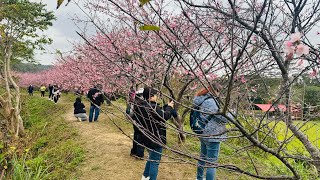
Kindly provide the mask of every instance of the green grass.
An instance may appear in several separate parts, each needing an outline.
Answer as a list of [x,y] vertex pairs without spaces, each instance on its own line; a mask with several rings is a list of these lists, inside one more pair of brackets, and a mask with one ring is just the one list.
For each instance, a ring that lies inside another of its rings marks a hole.
[[[293,123],[299,127],[301,127],[301,131],[305,133],[310,141],[317,147],[319,147],[320,145],[320,122],[313,121],[309,122],[307,122],[304,126],[303,123],[305,122],[300,121],[296,121]],[[288,144],[286,147],[288,151],[293,152],[294,152],[305,155],[306,150],[303,145],[297,138],[293,138]],[[289,130],[287,137],[285,136],[286,132],[286,127],[284,123],[285,122],[279,122],[275,129],[275,130],[277,133],[278,140],[279,140],[283,141],[284,139],[289,137],[292,136],[292,132]]]
[[77,131],[65,122],[63,115],[68,108],[70,108],[60,104],[56,105],[45,98],[41,98],[34,96],[33,97],[25,96],[23,104],[23,108],[22,117],[23,117],[27,135],[24,140],[25,144],[26,153],[12,161],[15,165],[15,167],[20,167],[13,169],[12,179],[30,179],[28,177],[32,176],[32,179],[37,179],[35,175],[40,173],[42,175],[40,179],[73,179],[77,177],[79,172],[76,171],[77,167],[83,160],[85,156],[85,152],[77,140],[78,136]]

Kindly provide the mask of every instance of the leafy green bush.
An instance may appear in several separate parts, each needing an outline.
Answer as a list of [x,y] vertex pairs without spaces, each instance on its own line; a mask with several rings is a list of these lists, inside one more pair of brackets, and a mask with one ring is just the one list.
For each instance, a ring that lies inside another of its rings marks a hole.
[[320,103],[320,87],[316,86],[308,86],[306,87],[305,96],[305,103],[315,106],[315,105],[319,105]]

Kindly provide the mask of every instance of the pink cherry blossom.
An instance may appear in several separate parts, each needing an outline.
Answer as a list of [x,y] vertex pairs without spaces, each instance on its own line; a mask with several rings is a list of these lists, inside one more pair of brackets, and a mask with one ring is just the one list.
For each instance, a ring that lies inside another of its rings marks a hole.
[[296,42],[300,40],[301,38],[301,33],[299,32],[297,32],[290,35],[290,37],[292,42]]
[[301,44],[300,44],[297,46],[296,53],[299,57],[300,56],[304,54],[305,55],[309,54],[309,47],[305,45]]
[[294,47],[292,46],[285,46],[284,52],[287,54],[293,54],[294,52]]
[[285,41],[284,43],[286,47],[292,47],[293,46],[293,42],[291,41]]

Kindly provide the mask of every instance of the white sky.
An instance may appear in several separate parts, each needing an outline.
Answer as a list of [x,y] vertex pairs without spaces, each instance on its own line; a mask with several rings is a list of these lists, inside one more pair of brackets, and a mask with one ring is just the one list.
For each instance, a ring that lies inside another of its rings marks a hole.
[[49,11],[53,11],[55,16],[56,16],[57,20],[53,22],[53,26],[49,27],[49,29],[43,33],[52,39],[53,39],[53,44],[45,46],[45,51],[36,50],[35,60],[41,64],[47,65],[51,64],[55,61],[56,57],[55,53],[57,49],[63,52],[61,53],[71,51],[73,46],[72,43],[75,42],[80,42],[80,38],[75,31],[79,29],[72,20],[75,16],[79,16],[82,20],[86,17],[77,6],[73,3],[69,3],[69,5],[65,6],[67,0],[62,4],[58,10],[56,10],[56,6],[57,0],[29,0],[35,2],[42,2],[46,4]]
[[[78,28],[72,19],[77,15],[81,20],[86,19],[84,14],[73,2],[80,0],[74,0],[67,6],[65,6],[66,2],[63,3],[57,11],[56,6],[57,0],[29,0],[35,2],[42,2],[46,4],[49,11],[53,11],[57,19],[57,20],[53,22],[53,26],[49,27],[49,29],[43,33],[52,39],[53,39],[53,44],[45,46],[46,50],[44,51],[36,50],[35,60],[41,64],[49,65],[54,63],[56,58],[56,53],[55,55],[56,50],[60,50],[62,53],[71,51],[73,47],[72,43],[82,42],[80,37],[76,34],[76,30],[81,32],[83,30],[82,26],[80,31]],[[90,28],[86,31],[86,35],[93,34],[95,32],[94,28]],[[318,44],[320,40],[317,36],[317,38],[311,38],[312,43]],[[314,29],[310,34],[316,34],[318,29]],[[195,0],[195,2],[200,2],[204,0]],[[174,7],[174,4],[168,5]]]

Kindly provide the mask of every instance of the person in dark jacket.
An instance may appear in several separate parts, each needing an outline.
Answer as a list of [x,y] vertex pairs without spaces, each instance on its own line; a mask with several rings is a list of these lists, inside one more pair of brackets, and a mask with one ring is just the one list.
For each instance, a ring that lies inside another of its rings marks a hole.
[[34,91],[33,85],[30,85],[28,88],[28,92],[30,96],[33,96],[33,89]]
[[87,119],[86,111],[85,108],[84,110],[85,106],[81,101],[81,98],[79,97],[77,97],[75,102],[74,105],[74,115],[80,122],[82,121],[86,121]]
[[158,168],[160,163],[163,147],[166,143],[166,120],[170,119],[173,108],[173,101],[169,102],[165,108],[162,108],[156,103],[157,99],[157,91],[152,88],[144,88],[143,97],[144,95],[145,101],[141,106],[139,116],[138,114],[140,124],[143,128],[145,134],[142,134],[142,141],[145,146],[149,148],[149,157],[147,162],[143,173],[142,180],[146,179],[153,180],[157,179],[158,172]]
[[90,107],[89,118],[89,122],[92,122],[92,120],[97,121],[98,121],[99,113],[100,113],[100,109],[101,103],[102,105],[104,101],[103,92],[101,92],[102,88],[102,85],[98,84],[93,88],[90,89],[87,95],[91,103]]
[[49,94],[49,100],[53,100],[53,93],[54,89],[53,85],[49,84],[48,88]]
[[142,88],[135,92],[135,96],[133,102],[131,102],[130,106],[130,110],[128,111],[127,112],[132,119],[136,124],[133,124],[134,134],[133,146],[129,155],[137,158],[140,159],[144,158],[144,146],[140,145],[143,143],[142,140],[142,133],[137,126],[138,126],[141,124],[138,117],[141,111],[140,108],[144,101],[143,98],[142,94],[143,92],[143,88]]

